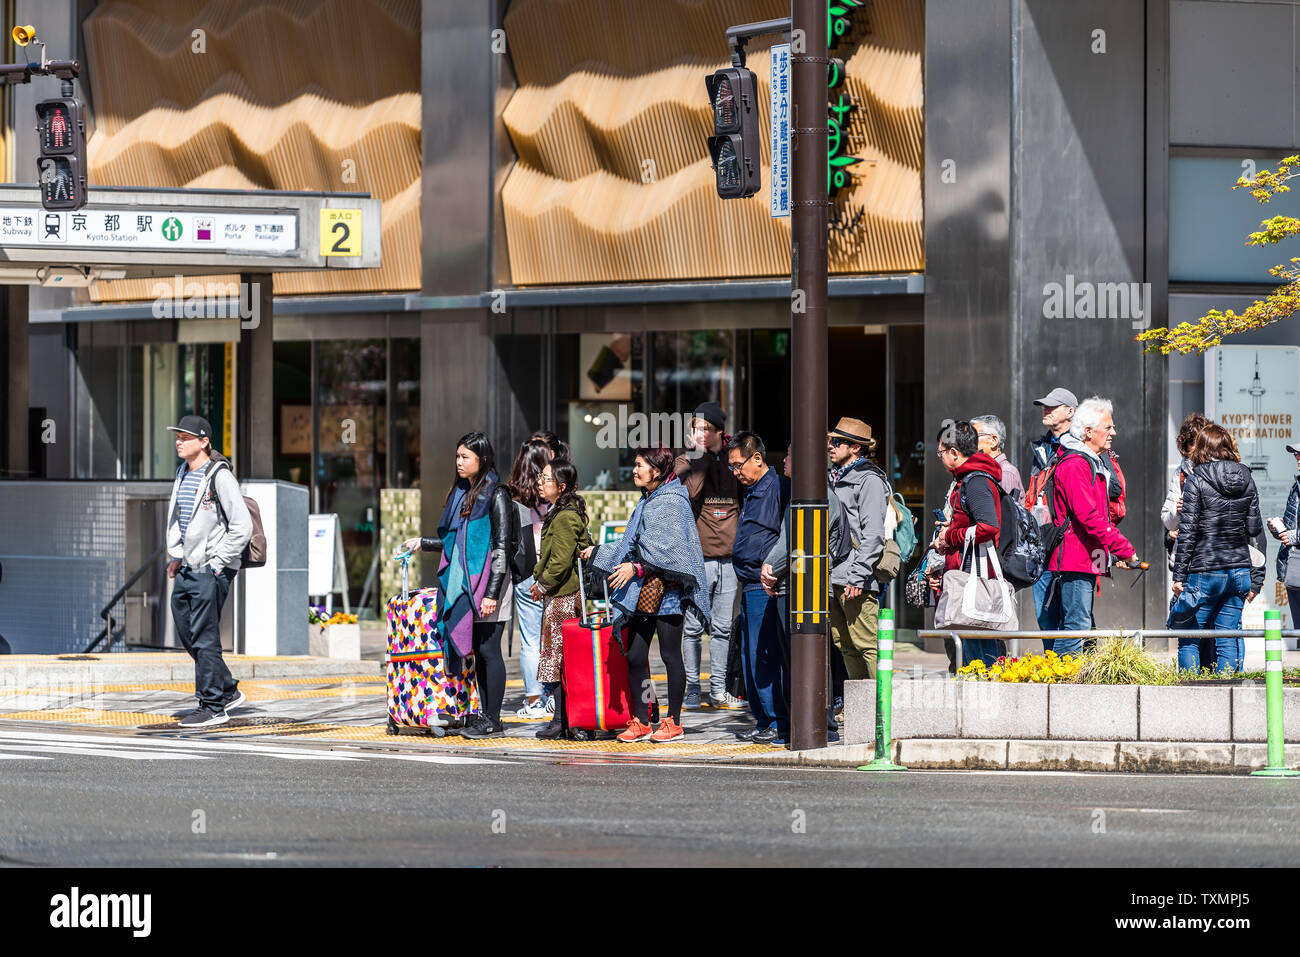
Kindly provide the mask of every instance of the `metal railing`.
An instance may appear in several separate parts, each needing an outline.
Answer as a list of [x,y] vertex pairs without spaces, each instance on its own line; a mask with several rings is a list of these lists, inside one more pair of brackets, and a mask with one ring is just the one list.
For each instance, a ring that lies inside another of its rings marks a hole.
[[116,592],[108,604],[98,613],[105,622],[105,626],[81,654],[91,654],[101,642],[107,638],[106,652],[110,651],[114,640],[125,632],[125,627],[114,630],[114,621],[111,612],[118,602],[123,600],[127,592],[153,565],[168,547],[164,544],[157,549],[127,580],[123,586]]
[[[1113,628],[1072,631],[1025,630],[1002,632],[973,629],[945,629],[917,630],[917,639],[936,638],[949,639],[955,642],[957,660],[962,661],[962,639],[986,639],[1015,641],[1066,638],[1100,639],[1105,638],[1118,638],[1135,641],[1143,649],[1147,638],[1265,638],[1265,629],[1212,630],[1142,629]],[[1300,638],[1300,629],[1280,631],[1282,638]]]

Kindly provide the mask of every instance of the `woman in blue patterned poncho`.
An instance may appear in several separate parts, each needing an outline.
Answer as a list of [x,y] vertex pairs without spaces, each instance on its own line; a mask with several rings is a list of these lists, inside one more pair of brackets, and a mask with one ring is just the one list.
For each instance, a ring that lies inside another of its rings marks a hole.
[[[595,567],[609,574],[615,634],[624,634],[636,717],[618,740],[629,742],[647,739],[660,742],[681,738],[680,713],[685,693],[686,677],[681,644],[685,607],[694,606],[705,621],[710,620],[702,550],[688,493],[674,473],[672,452],[664,447],[638,451],[632,477],[643,496],[629,520],[623,538],[596,549],[585,549],[584,559],[596,551]],[[649,649],[656,631],[667,672],[669,696],[668,714],[655,731],[650,727],[648,710],[650,695]]]

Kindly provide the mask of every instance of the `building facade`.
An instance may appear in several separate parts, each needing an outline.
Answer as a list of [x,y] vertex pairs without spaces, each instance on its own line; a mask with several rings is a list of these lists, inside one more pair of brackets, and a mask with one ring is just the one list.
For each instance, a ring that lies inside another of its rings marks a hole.
[[[756,197],[718,200],[704,142],[712,120],[702,78],[728,61],[726,26],[788,15],[784,0],[380,0],[313,4],[120,1],[33,4],[18,0],[9,14],[82,51],[92,118],[91,184],[367,191],[383,201],[383,269],[345,275],[275,278],[273,460],[267,476],[309,486],[313,511],[340,514],[353,601],[377,608],[382,587],[363,587],[382,559],[383,493],[420,488],[421,526],[433,529],[451,475],[456,437],[478,428],[490,435],[503,468],[533,429],[551,429],[571,444],[584,486],[629,488],[629,451],[598,438],[609,417],[678,415],[709,399],[724,405],[730,428],[759,431],[777,465],[791,434],[789,220],[770,216],[770,168]],[[1113,398],[1129,501],[1123,529],[1154,566],[1149,575],[1106,583],[1097,624],[1162,623],[1168,597],[1159,517],[1179,418],[1217,399],[1246,442],[1300,390],[1287,350],[1264,351],[1268,395],[1252,397],[1248,361],[1144,355],[1135,331],[1250,301],[1268,287],[1270,254],[1241,246],[1267,210],[1228,188],[1249,162],[1263,168],[1296,148],[1295,50],[1300,28],[1294,3],[1196,0],[873,0],[827,10],[843,80],[827,91],[843,183],[832,196],[829,415],[866,419],[880,441],[879,459],[920,516],[939,503],[948,480],[933,453],[941,421],[992,412],[1007,421],[1011,459],[1023,465],[1040,427],[1032,400],[1055,386]],[[193,408],[226,436],[236,418],[238,324],[196,317],[156,318],[150,288],[140,282],[101,283],[84,295],[33,288],[26,459],[10,478],[162,480],[175,468],[163,421]],[[15,90],[7,103],[12,177],[34,179],[29,94]],[[770,36],[750,44],[767,151]],[[1300,326],[1281,322],[1233,345],[1300,347]],[[1270,445],[1259,480],[1286,489],[1289,467]],[[45,421],[59,423],[59,442],[38,440]]]

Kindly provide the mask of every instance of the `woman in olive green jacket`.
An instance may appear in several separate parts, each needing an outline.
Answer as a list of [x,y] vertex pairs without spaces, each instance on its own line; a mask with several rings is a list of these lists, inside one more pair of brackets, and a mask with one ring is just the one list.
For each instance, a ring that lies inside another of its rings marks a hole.
[[538,738],[552,739],[560,737],[563,732],[564,701],[562,683],[562,627],[565,620],[580,617],[578,553],[591,543],[584,500],[576,493],[577,475],[574,465],[563,459],[554,459],[544,468],[539,481],[539,493],[551,504],[542,527],[539,560],[534,570],[535,583],[531,592],[533,598],[544,602],[537,678],[545,684],[544,692],[553,695],[556,710],[550,724],[538,732]]

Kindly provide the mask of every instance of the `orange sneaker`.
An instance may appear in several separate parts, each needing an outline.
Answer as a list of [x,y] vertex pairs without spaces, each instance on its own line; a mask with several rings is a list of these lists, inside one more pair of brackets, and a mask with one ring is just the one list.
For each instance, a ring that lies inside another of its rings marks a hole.
[[684,736],[684,731],[680,724],[673,720],[670,716],[666,716],[660,724],[658,730],[651,736],[650,740],[657,743],[664,743]]
[[652,730],[648,725],[641,723],[639,719],[634,716],[628,728],[616,738],[621,742],[630,743],[644,740],[652,737]]

